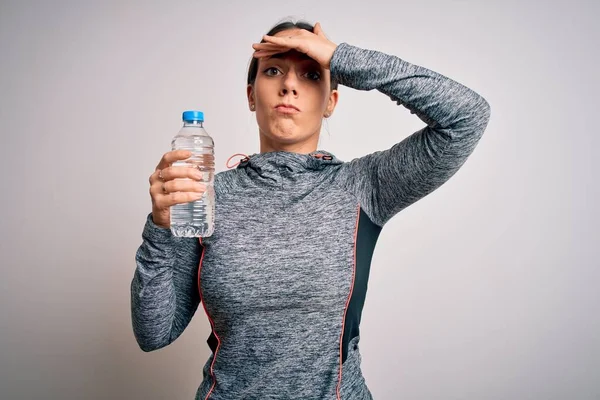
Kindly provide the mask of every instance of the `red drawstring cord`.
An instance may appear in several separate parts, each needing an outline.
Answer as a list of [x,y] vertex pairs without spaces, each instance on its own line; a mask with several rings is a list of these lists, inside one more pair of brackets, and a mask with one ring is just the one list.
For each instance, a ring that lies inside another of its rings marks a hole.
[[231,156],[230,156],[226,162],[226,167],[229,169],[236,167],[241,161],[241,160],[236,163],[235,165],[229,166],[229,161],[234,157],[239,155],[240,156],[244,156],[242,157],[247,158],[249,157],[245,154],[241,153],[237,153]]

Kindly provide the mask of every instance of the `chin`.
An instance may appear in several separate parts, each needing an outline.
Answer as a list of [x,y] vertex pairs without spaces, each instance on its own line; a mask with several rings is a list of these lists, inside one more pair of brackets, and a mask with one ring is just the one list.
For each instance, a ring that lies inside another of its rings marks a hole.
[[261,131],[261,134],[271,142],[276,142],[284,144],[293,144],[304,141],[310,137],[297,132],[291,131],[269,130],[267,131]]
[[302,140],[302,136],[297,134],[296,134],[274,133],[276,134],[272,134],[266,135],[272,140],[277,141],[279,142],[288,144],[297,142],[301,140]]
[[302,138],[302,134],[298,128],[295,123],[278,123],[273,126],[270,126],[269,129],[262,131],[267,133],[265,134],[273,139],[288,140],[296,140]]

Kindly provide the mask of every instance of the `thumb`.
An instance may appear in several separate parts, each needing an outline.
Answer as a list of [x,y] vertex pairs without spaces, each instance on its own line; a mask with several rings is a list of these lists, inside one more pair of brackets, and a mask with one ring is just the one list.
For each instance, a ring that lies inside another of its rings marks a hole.
[[320,22],[317,22],[314,26],[314,33],[318,35],[319,36],[325,37],[325,35],[322,29]]

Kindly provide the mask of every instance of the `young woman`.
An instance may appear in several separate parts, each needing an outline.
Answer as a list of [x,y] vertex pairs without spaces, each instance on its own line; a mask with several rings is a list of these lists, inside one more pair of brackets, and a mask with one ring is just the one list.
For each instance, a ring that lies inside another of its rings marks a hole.
[[[435,190],[449,179],[473,152],[488,123],[491,109],[485,99],[470,89],[442,75],[392,55],[343,43],[336,45],[326,37],[320,25],[287,22],[274,27],[255,48],[248,75],[247,95],[249,108],[256,113],[260,138],[260,153],[245,157],[236,168],[215,174],[216,214],[214,235],[205,239],[173,238],[169,229],[169,206],[198,199],[204,190],[192,168],[170,166],[173,162],[191,156],[187,151],[166,152],[149,181],[153,208],[143,229],[143,241],[136,254],[137,267],[131,287],[133,329],[140,347],[147,352],[166,346],[182,334],[201,302],[213,329],[207,341],[212,353],[205,364],[196,399],[327,399],[360,400],[372,398],[360,369],[359,328],[367,287],[371,258],[382,227],[398,212]],[[334,112],[338,99],[337,84],[360,90],[377,89],[418,116],[427,125],[388,149],[343,162],[327,151],[316,150],[322,121]]]

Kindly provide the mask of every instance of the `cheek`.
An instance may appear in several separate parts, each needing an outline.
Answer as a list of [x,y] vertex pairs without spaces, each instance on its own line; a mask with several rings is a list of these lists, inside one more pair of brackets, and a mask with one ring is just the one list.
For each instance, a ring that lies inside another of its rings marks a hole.
[[316,117],[319,117],[326,106],[328,101],[328,96],[326,88],[320,85],[316,85],[313,83],[308,83],[301,88],[300,102],[302,105],[304,110],[310,113]]
[[263,102],[268,101],[269,98],[275,95],[277,90],[272,81],[267,80],[263,80],[259,78],[255,82],[255,88],[254,88],[257,98],[257,102]]
[[315,87],[314,90],[315,95],[318,99],[318,103],[323,107],[326,107],[329,97],[329,89],[327,84],[326,83],[322,83]]

